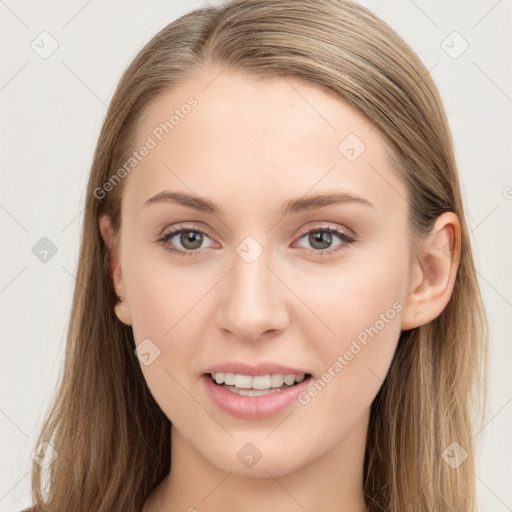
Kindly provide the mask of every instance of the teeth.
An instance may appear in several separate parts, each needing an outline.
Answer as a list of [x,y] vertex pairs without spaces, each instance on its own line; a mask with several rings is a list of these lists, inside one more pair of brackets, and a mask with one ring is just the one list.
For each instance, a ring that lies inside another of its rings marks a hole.
[[235,378],[234,383],[235,387],[239,388],[240,389],[248,389],[252,388],[252,378],[249,376],[242,375],[238,374],[235,374]]
[[253,376],[251,380],[253,385],[249,386],[253,389],[259,390],[263,390],[271,388],[271,376],[269,375],[265,375],[263,376]]
[[[268,390],[272,388],[277,388],[281,387],[285,384],[288,386],[292,386],[293,384],[302,382],[305,378],[305,374],[300,374],[296,375],[292,374],[285,375],[279,374],[252,376],[229,373],[217,372],[217,373],[211,375],[217,384],[224,384],[227,386],[234,386],[239,389],[248,390]],[[256,395],[248,395],[251,396],[258,396]]]
[[213,375],[212,373],[212,376],[218,385],[219,384],[223,384],[225,380],[225,375],[223,372],[219,372]]

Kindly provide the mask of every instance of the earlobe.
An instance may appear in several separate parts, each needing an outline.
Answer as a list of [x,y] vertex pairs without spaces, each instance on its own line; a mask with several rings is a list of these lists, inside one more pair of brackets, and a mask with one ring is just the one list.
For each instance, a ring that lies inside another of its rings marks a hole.
[[119,300],[114,309],[116,315],[120,321],[126,325],[132,325],[130,311],[128,305],[125,300]]
[[425,324],[440,315],[450,300],[453,290],[460,257],[460,224],[455,212],[445,212],[437,218],[432,234],[425,240],[420,242],[414,261],[414,268],[412,274],[410,290],[407,296],[402,319],[402,330],[408,330]]
[[[110,218],[105,215],[100,218],[100,231],[108,251],[108,265],[112,282],[116,293],[120,297],[126,297],[122,272],[119,255],[119,247],[118,238],[115,234],[112,227]],[[126,298],[116,304],[114,310],[120,321],[127,325],[131,325],[131,317],[129,308]]]

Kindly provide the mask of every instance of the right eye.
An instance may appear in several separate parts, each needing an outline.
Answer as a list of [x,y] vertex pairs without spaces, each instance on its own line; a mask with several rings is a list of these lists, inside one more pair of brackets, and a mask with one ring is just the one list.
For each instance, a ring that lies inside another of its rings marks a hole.
[[[156,241],[165,247],[165,249],[172,253],[183,255],[195,255],[199,253],[198,250],[205,238],[209,238],[206,232],[197,228],[184,227],[180,226],[178,228],[164,234],[164,235]],[[175,248],[178,243],[183,247],[183,249]],[[173,242],[172,239],[176,237],[177,240]]]

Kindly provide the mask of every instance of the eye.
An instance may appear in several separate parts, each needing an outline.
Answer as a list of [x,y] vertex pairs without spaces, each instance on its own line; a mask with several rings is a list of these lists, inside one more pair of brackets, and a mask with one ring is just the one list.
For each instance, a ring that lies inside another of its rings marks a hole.
[[[307,241],[314,249],[307,251],[313,255],[323,255],[325,251],[328,254],[336,253],[345,246],[354,242],[356,240],[350,234],[340,229],[327,226],[322,226],[309,230],[301,236],[300,240],[307,237]],[[340,241],[337,249],[331,249],[332,245],[336,238]]]
[[[167,251],[175,254],[184,255],[195,255],[201,252],[201,247],[205,239],[211,239],[206,232],[196,227],[185,227],[180,225],[175,229],[166,233],[155,242],[162,244]],[[341,229],[328,226],[319,226],[304,233],[300,238],[301,241],[305,236],[313,248],[307,251],[311,254],[316,256],[326,254],[330,255],[337,252],[347,245],[355,241],[354,237]],[[330,248],[337,238],[340,242],[337,249]],[[178,248],[181,246],[184,250]]]
[[[193,255],[199,252],[198,250],[201,246],[205,238],[209,238],[206,232],[196,228],[186,228],[182,226],[178,226],[177,228],[163,235],[157,242],[162,244],[166,250],[172,253],[183,255]],[[177,243],[179,243],[185,250],[175,249]],[[173,242],[172,241],[176,236],[177,240]],[[181,235],[178,238],[177,235]]]

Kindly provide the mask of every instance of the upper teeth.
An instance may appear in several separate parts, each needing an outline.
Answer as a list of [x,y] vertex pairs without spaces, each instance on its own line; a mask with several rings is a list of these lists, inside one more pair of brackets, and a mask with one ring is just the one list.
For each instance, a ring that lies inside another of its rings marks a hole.
[[231,385],[241,389],[256,389],[261,390],[280,387],[284,384],[291,386],[296,382],[298,383],[305,379],[305,374],[300,374],[296,375],[292,374],[287,375],[279,374],[252,376],[229,373],[218,372],[211,375],[217,384],[222,384]]

